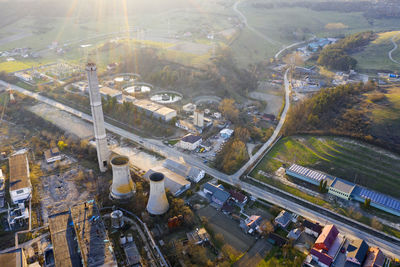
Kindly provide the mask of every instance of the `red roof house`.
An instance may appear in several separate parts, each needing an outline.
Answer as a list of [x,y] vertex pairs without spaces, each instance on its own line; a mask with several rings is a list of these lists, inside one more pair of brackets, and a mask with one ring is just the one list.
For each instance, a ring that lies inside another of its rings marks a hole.
[[339,232],[335,226],[333,225],[326,225],[323,229],[322,233],[319,236],[316,241],[314,245],[314,248],[317,250],[329,251],[330,248],[333,243],[336,239],[337,235],[338,237]]
[[320,266],[329,266],[332,264],[333,260],[333,258],[327,254],[317,250],[314,248],[312,249],[311,249],[310,253],[314,259],[318,259],[318,264],[319,262]]

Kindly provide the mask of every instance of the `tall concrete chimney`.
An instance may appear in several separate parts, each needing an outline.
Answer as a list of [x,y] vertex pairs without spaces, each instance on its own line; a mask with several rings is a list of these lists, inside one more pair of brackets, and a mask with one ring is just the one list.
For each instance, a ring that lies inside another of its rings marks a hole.
[[98,158],[99,168],[101,172],[105,172],[107,169],[107,164],[109,157],[109,151],[107,145],[106,133],[104,125],[104,119],[103,115],[101,97],[98,84],[98,80],[96,70],[96,65],[93,63],[88,63],[86,67],[87,77],[88,77],[89,91],[91,109],[95,136],[97,153]]
[[122,156],[116,156],[111,159],[111,164],[112,168],[113,176],[111,191],[111,197],[115,199],[129,199],[134,195],[135,191],[135,186],[131,178],[129,166],[129,161],[128,157]]
[[166,196],[164,184],[164,174],[157,172],[150,174],[150,190],[149,199],[146,207],[148,212],[153,215],[161,215],[168,211],[169,207],[169,204]]

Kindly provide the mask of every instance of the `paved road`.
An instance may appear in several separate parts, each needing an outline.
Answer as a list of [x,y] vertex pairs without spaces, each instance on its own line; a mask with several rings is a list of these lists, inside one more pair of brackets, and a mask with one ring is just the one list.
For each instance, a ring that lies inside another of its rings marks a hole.
[[271,38],[264,34],[259,31],[253,27],[249,25],[246,17],[242,12],[238,10],[238,6],[241,1],[238,1],[234,4],[233,9],[237,14],[238,14],[241,19],[242,22],[247,28],[258,36],[271,44],[275,45],[279,45],[279,42],[276,41],[271,39]]
[[394,59],[393,60],[392,53],[397,50],[398,46],[396,42],[394,40],[399,34],[400,36],[400,33],[392,37],[391,41],[394,47],[392,50],[388,52],[388,55],[391,61],[397,64],[400,64],[400,62]]
[[[140,143],[147,148],[155,151],[169,158],[176,158],[183,157],[187,163],[203,169],[212,176],[231,184],[239,184],[241,188],[249,193],[253,196],[279,206],[303,216],[307,218],[325,223],[334,223],[342,233],[356,237],[365,239],[371,246],[379,246],[388,255],[392,256],[396,255],[400,256],[400,246],[376,237],[375,236],[357,229],[351,225],[345,224],[337,220],[333,219],[313,210],[302,206],[290,200],[264,190],[258,187],[239,180],[239,176],[234,175],[230,176],[222,173],[205,165],[196,158],[166,146],[160,140],[146,139],[107,123],[105,125],[106,129],[130,140]],[[88,121],[92,120],[91,116],[83,113],[53,100],[11,84],[12,89],[55,107],[70,113]],[[290,83],[285,79],[285,84],[288,88]],[[9,85],[1,80],[0,84],[7,86]],[[285,106],[286,113],[289,106]],[[286,77],[288,72],[286,72],[285,78]],[[286,97],[289,97],[287,92]]]

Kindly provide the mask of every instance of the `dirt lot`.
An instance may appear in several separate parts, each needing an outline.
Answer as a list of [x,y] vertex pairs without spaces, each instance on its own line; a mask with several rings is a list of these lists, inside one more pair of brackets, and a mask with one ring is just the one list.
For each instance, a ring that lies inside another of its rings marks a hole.
[[210,206],[208,206],[197,211],[197,215],[206,217],[212,229],[217,233],[221,233],[223,236],[226,243],[230,245],[237,250],[243,253],[248,250],[255,240],[252,236],[245,234],[241,228],[239,227],[239,223],[235,221],[226,215]]

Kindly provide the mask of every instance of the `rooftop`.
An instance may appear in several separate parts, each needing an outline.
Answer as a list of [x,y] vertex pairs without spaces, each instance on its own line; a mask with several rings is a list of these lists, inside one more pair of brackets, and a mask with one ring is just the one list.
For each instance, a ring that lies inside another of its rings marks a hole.
[[163,165],[164,167],[184,177],[188,178],[197,177],[201,171],[199,168],[191,166],[168,159],[163,163]]
[[112,252],[112,248],[104,225],[100,217],[99,210],[92,200],[81,204],[74,205],[70,209],[74,227],[84,263],[89,267],[102,265],[109,266],[117,266],[115,258]]
[[320,234],[315,242],[315,244],[323,244],[329,249],[334,242],[339,232],[335,226],[333,225],[326,225],[323,229],[321,234]]
[[192,144],[195,143],[202,138],[201,136],[193,135],[189,134],[191,135],[188,135],[182,138],[181,141],[185,142],[192,143]]
[[100,93],[106,95],[108,95],[112,97],[119,95],[123,94],[122,93],[121,91],[105,86],[101,87],[100,88]]
[[353,191],[356,185],[355,184],[344,180],[339,178],[336,178],[333,183],[332,183],[330,187],[334,188],[340,191],[350,195]]
[[73,266],[81,266],[81,261],[80,256],[78,252],[78,245],[75,239],[75,232],[73,226],[72,219],[68,210],[64,212],[55,214],[49,216],[49,226],[54,252],[55,264],[58,266],[72,267]]
[[368,267],[383,266],[385,260],[385,256],[379,248],[375,247],[370,247],[368,250],[366,259],[365,260],[363,267]]
[[292,218],[292,214],[284,210],[283,209],[275,219],[275,221],[281,225],[281,226],[286,227],[291,220]]
[[229,193],[225,191],[221,185],[216,186],[208,182],[204,185],[204,188],[211,192],[214,197],[218,199],[222,202],[226,202],[229,199],[230,195]]
[[309,229],[311,229],[311,230],[320,234],[321,233],[323,228],[320,224],[316,223],[314,223],[305,219],[303,222],[303,226]]
[[363,240],[359,239],[357,239],[352,242],[349,245],[347,249],[348,253],[347,254],[347,258],[352,258],[357,259],[358,262],[361,263],[363,262],[369,248],[368,244]]
[[17,154],[12,156],[11,155],[9,159],[10,179],[10,191],[12,191],[28,187],[31,187],[31,183],[29,177],[29,166],[26,152],[22,154]]
[[6,253],[0,254],[0,266],[19,267],[21,267],[26,266],[26,263],[24,264],[25,259],[23,255],[22,250],[21,248],[14,250]]
[[292,172],[303,176],[316,181],[319,182],[322,180],[327,180],[328,182],[328,186],[330,185],[329,182],[332,183],[335,178],[326,174],[322,172],[313,170],[296,164],[292,164],[287,170]]
[[400,211],[400,200],[391,197],[384,194],[379,193],[357,185],[353,192],[353,195],[356,195],[364,199],[368,198],[371,199],[371,202],[390,208],[397,211]]

